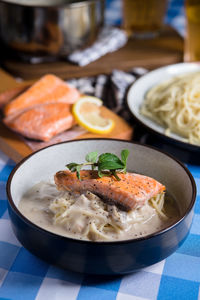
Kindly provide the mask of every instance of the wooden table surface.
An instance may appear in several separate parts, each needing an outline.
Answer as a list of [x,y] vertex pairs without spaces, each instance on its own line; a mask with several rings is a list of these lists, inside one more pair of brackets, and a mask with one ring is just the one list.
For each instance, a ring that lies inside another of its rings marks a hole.
[[47,73],[51,72],[63,78],[67,79],[75,77],[80,77],[91,76],[99,74],[110,74],[113,69],[129,70],[133,67],[144,67],[149,69],[153,69],[163,65],[166,65],[181,62],[183,58],[183,40],[175,30],[169,27],[165,27],[161,35],[154,39],[138,40],[130,38],[127,44],[122,48],[112,53],[108,54],[84,67],[80,67],[72,64],[66,61],[60,61],[49,63],[35,64],[31,65],[27,63],[23,63],[18,60],[13,60],[5,59],[2,63],[3,68],[15,76],[28,80],[37,78]]

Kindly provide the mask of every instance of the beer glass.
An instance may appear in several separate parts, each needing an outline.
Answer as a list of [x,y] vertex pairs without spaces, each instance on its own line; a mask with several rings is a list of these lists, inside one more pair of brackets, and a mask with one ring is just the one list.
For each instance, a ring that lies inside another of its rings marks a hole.
[[123,22],[123,28],[125,29],[129,36],[140,38],[150,38],[158,35],[163,26],[167,7],[167,0],[122,0]]
[[200,1],[198,0],[186,0],[185,4],[186,20],[186,32],[184,44],[184,61],[188,62],[193,61],[200,61]]

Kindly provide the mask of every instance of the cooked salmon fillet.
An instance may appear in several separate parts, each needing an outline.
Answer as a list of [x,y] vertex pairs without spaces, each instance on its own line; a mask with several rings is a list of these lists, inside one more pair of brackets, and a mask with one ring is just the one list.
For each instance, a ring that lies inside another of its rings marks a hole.
[[166,187],[154,179],[146,176],[133,173],[118,173],[118,175],[121,180],[117,181],[114,176],[108,176],[100,178],[98,176],[98,172],[94,171],[84,170],[80,171],[81,180],[78,179],[75,172],[67,171],[60,171],[55,174],[54,179],[58,189],[71,191],[76,192],[82,192],[89,191],[119,206],[128,211],[143,206],[151,198],[164,191]]
[[46,141],[50,140],[53,136],[68,129],[74,125],[75,123],[74,119],[70,111],[70,105],[63,103],[50,103],[48,104],[38,105],[19,114],[6,117],[3,121],[10,128],[26,137],[39,140]]
[[59,78],[51,74],[47,74],[40,79],[27,90],[5,106],[4,111],[5,117],[11,114],[16,113],[39,104],[52,103],[62,102],[65,103],[72,104],[81,96],[77,89],[70,86]]

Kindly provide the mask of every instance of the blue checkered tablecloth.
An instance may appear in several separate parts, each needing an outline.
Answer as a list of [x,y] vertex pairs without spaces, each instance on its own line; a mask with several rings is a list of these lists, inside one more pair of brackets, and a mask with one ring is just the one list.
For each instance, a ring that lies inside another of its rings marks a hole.
[[8,177],[15,164],[4,154],[0,151],[0,299],[25,300],[95,300],[142,300],[146,299],[179,300],[200,300],[200,166],[187,166],[194,176],[197,186],[198,194],[195,209],[195,213],[190,233],[183,245],[172,255],[159,263],[132,274],[124,276],[114,277],[97,277],[77,274],[59,269],[42,261],[23,248],[15,237],[11,227],[7,209],[6,193],[5,188]]

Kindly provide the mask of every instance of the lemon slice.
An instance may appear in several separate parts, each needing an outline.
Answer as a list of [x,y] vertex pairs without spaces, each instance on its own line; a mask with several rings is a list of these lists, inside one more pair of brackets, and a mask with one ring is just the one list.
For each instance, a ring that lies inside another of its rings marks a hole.
[[78,124],[87,130],[93,133],[102,134],[106,134],[110,132],[111,132],[114,126],[114,121],[110,119],[106,118],[101,115],[101,107],[103,104],[102,100],[98,98],[90,96],[83,96],[73,104],[72,111],[73,115]]

